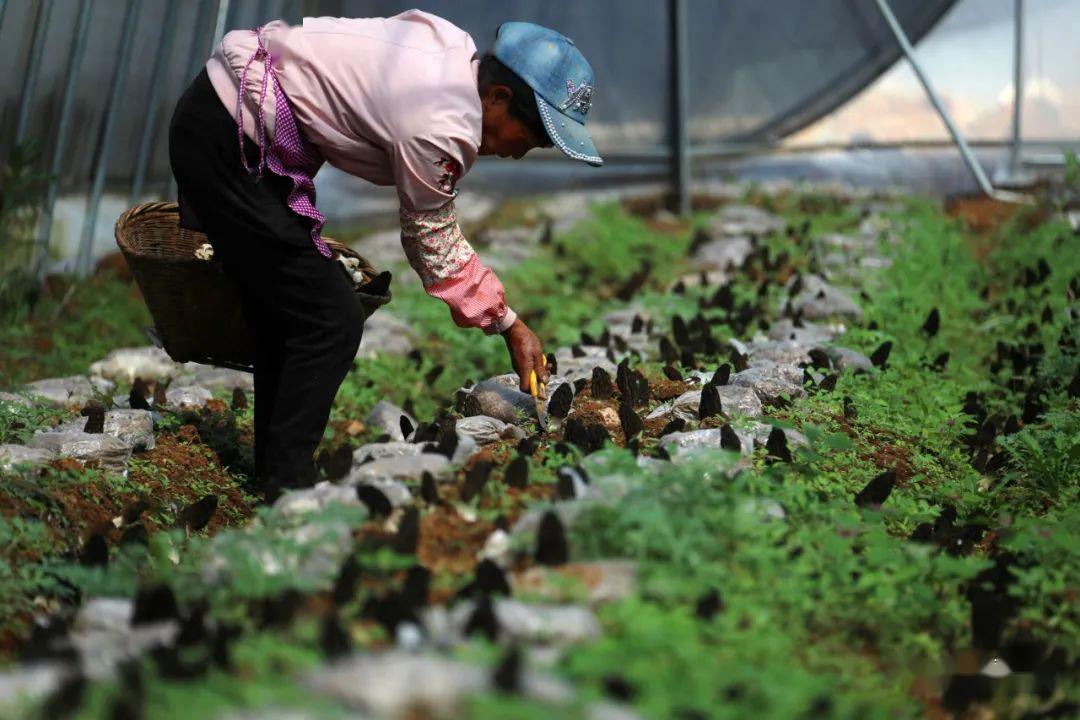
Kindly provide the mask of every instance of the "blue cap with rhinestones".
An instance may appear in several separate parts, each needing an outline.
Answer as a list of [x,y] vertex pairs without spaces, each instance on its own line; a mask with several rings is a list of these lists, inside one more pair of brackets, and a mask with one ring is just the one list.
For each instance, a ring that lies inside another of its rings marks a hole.
[[592,69],[572,40],[553,30],[527,22],[507,22],[500,26],[492,51],[493,55],[533,89],[541,118],[553,144],[569,157],[599,167],[603,162],[585,126],[586,116],[590,108],[594,90],[594,78]]

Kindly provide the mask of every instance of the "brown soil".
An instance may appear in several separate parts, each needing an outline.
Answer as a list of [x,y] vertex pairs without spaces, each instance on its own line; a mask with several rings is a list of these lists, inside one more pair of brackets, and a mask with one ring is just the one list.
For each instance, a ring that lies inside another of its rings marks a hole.
[[[53,543],[48,554],[69,555],[76,553],[91,533],[102,533],[110,545],[114,545],[128,528],[117,528],[113,521],[138,500],[147,501],[149,505],[137,522],[150,533],[166,528],[175,511],[212,492],[219,497],[218,507],[205,532],[213,533],[223,527],[242,524],[252,513],[252,504],[233,479],[216,461],[216,456],[205,446],[192,441],[197,439],[193,426],[183,426],[177,435],[161,434],[157,436],[155,449],[134,456],[151,464],[153,472],[143,463],[132,464],[127,481],[118,481],[98,473],[88,475],[84,464],[71,458],[51,461],[42,478],[15,479],[0,486],[0,517],[40,520],[47,528]],[[0,630],[0,658],[10,657],[25,639],[28,618],[10,618]],[[16,564],[40,560],[41,548],[33,548],[14,553],[6,550],[0,557],[0,562]],[[198,487],[192,487],[191,478],[198,476]],[[74,474],[69,480],[62,473]]]
[[625,442],[618,414],[619,402],[613,398],[605,400],[597,400],[587,397],[580,400],[576,400],[570,417],[578,419],[587,426],[596,425],[602,425],[609,433],[616,445],[622,446]]
[[[909,448],[896,444],[903,438],[878,428],[863,428],[862,432],[867,435],[872,449],[860,453],[860,458],[870,460],[881,470],[895,469],[898,483],[902,486],[914,473],[912,466],[912,452]],[[859,436],[842,414],[836,414],[831,417],[849,437],[854,439]]]
[[679,236],[684,235],[690,231],[691,225],[688,221],[675,219],[663,219],[655,217],[647,218],[644,223],[649,230],[659,233],[674,236]]
[[1020,207],[1016,204],[1004,202],[983,196],[967,197],[954,196],[947,199],[945,203],[945,212],[952,217],[960,219],[969,230],[977,234],[987,234],[999,228],[1011,219]]
[[446,572],[466,575],[472,573],[477,564],[477,554],[495,528],[491,522],[480,520],[468,524],[452,507],[436,507],[424,513],[421,520],[419,544],[417,554],[418,562],[435,573]]
[[207,401],[205,407],[210,413],[217,414],[222,414],[228,412],[230,409],[228,403],[221,399],[214,398]]
[[685,381],[662,379],[660,380],[649,378],[650,392],[651,396],[661,402],[675,398],[687,391],[687,385]]
[[876,445],[870,457],[876,466],[882,470],[895,469],[897,480],[901,484],[907,481],[913,474],[911,463],[911,450],[885,442]]
[[[623,207],[628,213],[641,217],[651,217],[661,210],[669,209],[668,197],[660,194],[625,199],[622,203]],[[696,193],[691,196],[691,211],[696,212],[704,212],[713,211],[729,203],[727,198],[704,193]]]
[[[219,507],[206,529],[212,534],[222,527],[240,524],[251,515],[251,504],[232,478],[214,462],[213,454],[203,447],[187,443],[174,436],[162,434],[157,437],[155,449],[135,456],[152,464],[157,471],[152,473],[140,463],[132,467],[128,479],[121,484],[112,479],[99,475],[78,477],[73,482],[61,478],[48,482],[9,483],[0,489],[0,516],[38,519],[48,527],[61,550],[75,549],[88,533],[103,531],[110,542],[119,539],[121,532],[111,522],[136,500],[148,500],[151,504],[138,521],[150,532],[163,529],[163,520],[154,508],[182,508],[209,493],[218,494]],[[50,462],[49,468],[55,471],[81,473],[87,468],[78,460],[61,459]],[[201,481],[199,488],[192,487],[188,480],[197,473]]]
[[556,567],[536,566],[515,572],[514,579],[515,590],[519,589],[525,593],[544,597],[556,601],[571,601],[579,598],[582,590],[589,591],[596,589],[604,581],[604,572],[595,566],[587,563],[569,563]]
[[[171,435],[164,434],[157,437],[155,449],[139,455],[156,468],[157,473],[148,476],[143,466],[131,469],[130,480],[147,488],[149,496],[164,504],[172,503],[181,508],[209,493],[219,495],[218,508],[207,527],[207,531],[211,534],[224,527],[240,525],[252,515],[251,500],[221,466],[215,454],[207,446]],[[192,487],[189,481],[196,473],[201,480],[200,487]],[[158,528],[147,526],[152,531]],[[192,426],[181,426],[182,430]]]

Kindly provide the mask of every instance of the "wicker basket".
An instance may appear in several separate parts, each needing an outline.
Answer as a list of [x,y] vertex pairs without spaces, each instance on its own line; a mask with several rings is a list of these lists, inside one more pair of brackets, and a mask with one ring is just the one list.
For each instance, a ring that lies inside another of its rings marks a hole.
[[[200,259],[195,252],[209,241],[203,233],[180,227],[178,204],[157,202],[139,205],[121,214],[115,226],[116,241],[143,295],[154,321],[156,334],[168,355],[176,362],[190,361],[250,371],[255,363],[252,334],[243,315],[238,291],[217,261]],[[342,254],[358,258],[366,283],[380,279],[379,286],[384,289],[390,281],[387,272],[382,279],[364,258],[349,248],[329,238],[324,238],[334,253],[335,259]],[[381,290],[375,298],[365,293],[362,285],[358,290],[370,312],[389,301],[389,290]]]

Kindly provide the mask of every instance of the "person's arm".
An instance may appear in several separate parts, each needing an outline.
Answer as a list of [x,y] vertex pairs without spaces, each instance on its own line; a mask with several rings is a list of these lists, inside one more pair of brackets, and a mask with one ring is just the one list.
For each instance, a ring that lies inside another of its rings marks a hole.
[[536,336],[506,303],[503,285],[494,272],[483,264],[460,230],[453,201],[435,211],[415,212],[401,208],[402,244],[411,265],[419,276],[427,293],[447,303],[456,326],[481,328],[486,334],[503,334],[514,369],[518,374],[522,391],[529,392],[529,375],[535,370],[540,381],[546,383],[548,374],[541,344]]
[[531,371],[536,371],[539,380],[546,383],[548,375],[541,345],[535,335],[507,304],[502,283],[492,270],[483,264],[463,234],[457,221],[455,204],[456,183],[472,159],[461,143],[441,142],[420,138],[394,147],[398,194],[401,200],[400,216],[402,245],[411,265],[419,276],[427,293],[447,303],[456,326],[479,328],[487,334],[501,333],[504,338],[523,391],[528,391]]
[[451,201],[437,210],[416,212],[401,208],[400,213],[402,244],[410,264],[419,276],[428,294],[443,301],[449,306],[453,320],[458,326],[479,328],[488,334],[505,332],[515,321],[517,316],[506,304],[503,285],[493,271],[483,264],[461,231],[457,221],[455,203]]

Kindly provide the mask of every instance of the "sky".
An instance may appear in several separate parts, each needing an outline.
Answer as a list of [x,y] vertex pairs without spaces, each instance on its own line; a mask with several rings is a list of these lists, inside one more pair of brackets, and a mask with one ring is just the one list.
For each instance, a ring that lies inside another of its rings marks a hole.
[[[1013,0],[961,0],[916,47],[916,55],[960,129],[969,140],[1011,138],[1013,82]],[[1029,140],[1080,139],[1080,42],[1080,0],[1025,0],[1023,139]],[[785,144],[793,146],[871,141],[880,142],[948,139],[947,131],[930,104],[907,60],[903,59],[843,107],[789,138]]]

